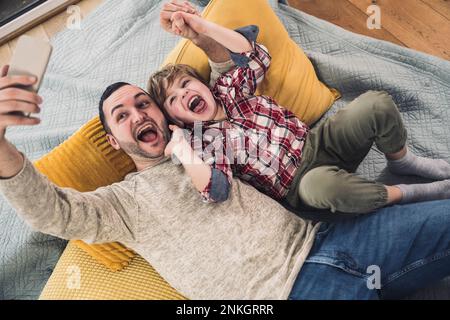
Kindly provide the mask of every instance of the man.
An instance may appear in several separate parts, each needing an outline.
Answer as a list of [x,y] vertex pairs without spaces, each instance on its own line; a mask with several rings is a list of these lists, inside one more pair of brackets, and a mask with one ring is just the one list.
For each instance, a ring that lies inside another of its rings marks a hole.
[[[120,241],[142,255],[179,292],[192,299],[322,299],[368,299],[382,297],[400,297],[450,274],[450,201],[422,203],[420,207],[404,206],[334,224],[317,224],[303,220],[281,207],[278,203],[238,180],[234,180],[229,200],[219,204],[202,204],[193,190],[189,180],[180,167],[176,167],[163,155],[169,139],[167,124],[161,112],[146,92],[135,86],[121,83],[108,88],[102,96],[100,108],[110,144],[127,152],[136,164],[137,171],[128,175],[124,181],[86,193],[57,187],[37,172],[30,162],[5,139],[5,130],[10,125],[35,125],[39,121],[8,112],[38,112],[42,99],[36,95],[10,86],[18,84],[28,85],[34,81],[23,77],[7,77],[4,69],[0,82],[0,190],[23,218],[37,230],[67,239],[77,238],[92,242]],[[367,282],[372,274],[367,272],[374,264],[381,272],[379,281]],[[164,23],[171,12],[181,9],[175,6],[164,7],[161,17]],[[200,47],[207,47],[202,39],[193,39]]]

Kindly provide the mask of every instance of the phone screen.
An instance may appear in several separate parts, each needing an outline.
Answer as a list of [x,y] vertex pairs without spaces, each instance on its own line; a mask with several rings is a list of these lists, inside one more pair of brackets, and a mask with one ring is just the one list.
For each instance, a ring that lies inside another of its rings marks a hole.
[[8,76],[17,76],[21,75],[34,76],[38,79],[35,84],[28,86],[16,86],[16,87],[29,91],[37,93],[45,73],[52,49],[52,47],[48,41],[43,40],[25,35],[19,38],[11,60],[8,72]]
[[37,92],[43,77],[52,51],[52,47],[48,41],[43,40],[25,35],[19,38],[11,60],[8,75],[31,75],[37,77],[37,82],[33,85],[24,89]]

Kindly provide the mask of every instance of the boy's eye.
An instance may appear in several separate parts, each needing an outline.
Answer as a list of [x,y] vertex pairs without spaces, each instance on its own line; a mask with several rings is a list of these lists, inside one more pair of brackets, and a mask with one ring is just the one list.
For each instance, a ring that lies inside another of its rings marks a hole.
[[182,84],[182,88],[184,88],[187,84],[189,81],[190,80],[184,80]]
[[173,95],[172,97],[170,97],[169,102],[170,106],[172,104],[175,99],[175,98]]

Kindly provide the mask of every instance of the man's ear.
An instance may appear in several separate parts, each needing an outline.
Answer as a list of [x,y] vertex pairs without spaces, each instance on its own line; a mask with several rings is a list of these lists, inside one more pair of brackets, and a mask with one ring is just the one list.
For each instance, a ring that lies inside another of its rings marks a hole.
[[106,136],[106,138],[109,144],[116,150],[120,150],[120,146],[118,142],[112,134],[107,133]]

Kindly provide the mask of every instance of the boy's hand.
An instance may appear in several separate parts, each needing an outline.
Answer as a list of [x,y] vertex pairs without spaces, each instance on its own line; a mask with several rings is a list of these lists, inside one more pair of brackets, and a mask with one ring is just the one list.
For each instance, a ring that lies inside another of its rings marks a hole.
[[160,23],[163,29],[168,32],[178,35],[188,39],[193,40],[199,35],[186,24],[178,18],[175,22],[172,15],[177,12],[184,12],[199,16],[199,12],[188,2],[179,3],[176,1],[172,1],[165,4],[160,14]]
[[[197,15],[180,11],[176,11],[178,12],[173,13],[171,19],[174,25],[177,30],[174,31],[178,32],[182,32],[183,28],[187,28],[186,27],[194,32],[198,35],[205,34],[209,28],[207,26],[208,22],[201,17]],[[182,34],[178,33],[176,34],[183,36]]]
[[173,155],[177,156],[181,156],[182,155],[178,154],[185,146],[189,146],[186,139],[184,135],[183,129],[182,129],[175,125],[169,125],[169,129],[172,131],[172,135],[170,140],[165,149],[165,156],[171,157]]
[[36,82],[36,78],[31,78],[27,76],[7,76],[8,66],[4,66],[1,70],[0,77],[0,143],[4,138],[6,129],[8,126],[21,125],[35,125],[40,122],[38,118],[24,116],[24,113],[37,113],[41,111],[37,104],[42,103],[42,98],[36,94],[22,89],[16,88],[13,86],[21,85],[26,86],[34,84]]

